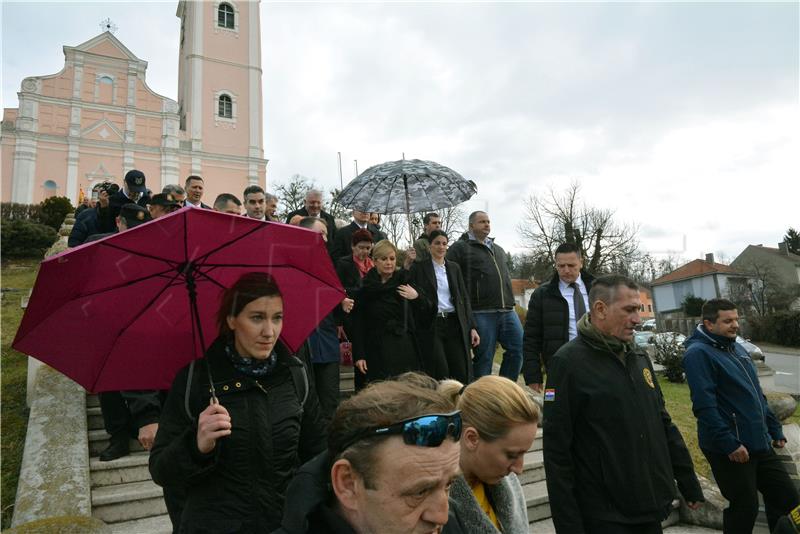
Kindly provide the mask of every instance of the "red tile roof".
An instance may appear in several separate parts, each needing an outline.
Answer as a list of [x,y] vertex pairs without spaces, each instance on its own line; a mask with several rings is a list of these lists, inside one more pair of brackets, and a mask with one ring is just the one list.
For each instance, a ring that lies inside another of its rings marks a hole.
[[538,287],[538,284],[529,280],[525,279],[511,279],[512,287],[512,291],[514,295],[524,295],[525,290],[530,289],[534,289]]
[[718,273],[735,274],[746,275],[727,265],[718,263],[713,263],[700,259],[696,259],[667,274],[660,277],[652,282],[650,286],[660,285],[681,280],[704,276],[709,274]]

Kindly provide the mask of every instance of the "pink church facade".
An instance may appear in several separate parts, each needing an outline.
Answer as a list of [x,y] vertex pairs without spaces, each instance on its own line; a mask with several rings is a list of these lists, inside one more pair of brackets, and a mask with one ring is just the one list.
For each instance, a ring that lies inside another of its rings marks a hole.
[[146,84],[146,62],[138,58],[108,31],[76,47],[64,46],[65,66],[58,74],[27,77],[21,83],[18,108],[5,108],[0,136],[2,201],[37,203],[51,195],[66,196],[75,204],[82,190],[87,195],[104,180],[121,184],[127,171],[136,168],[146,173],[148,189],[158,193],[165,184],[183,184],[186,177],[193,174],[205,179],[204,201],[209,205],[218,193],[229,192],[241,197],[244,188],[254,183],[266,187],[266,161],[263,157],[259,1],[184,1],[179,2],[177,15],[181,20],[178,101],[156,94]]

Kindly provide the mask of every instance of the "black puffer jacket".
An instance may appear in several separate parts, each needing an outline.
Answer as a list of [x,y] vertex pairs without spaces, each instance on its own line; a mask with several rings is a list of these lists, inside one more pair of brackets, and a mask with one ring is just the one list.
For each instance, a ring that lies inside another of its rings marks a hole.
[[447,259],[458,263],[461,269],[467,289],[473,311],[486,310],[513,309],[515,305],[510,275],[508,269],[508,260],[505,251],[494,242],[490,248],[465,234],[455,243],[451,246],[447,253]]
[[[536,289],[530,297],[524,328],[523,347],[523,373],[526,384],[539,384],[543,383],[542,367],[547,368],[550,359],[555,352],[569,340],[569,305],[562,295],[559,288],[559,276],[556,272],[551,280]],[[581,278],[588,292],[594,279],[591,275],[581,270]]]
[[[205,357],[194,365],[188,398],[189,418],[185,406],[189,367],[179,372],[174,381],[161,416],[159,429],[150,457],[150,471],[156,483],[163,486],[185,488],[186,497],[178,533],[257,533],[268,532],[278,527],[282,514],[286,487],[298,467],[326,447],[316,394],[312,389],[313,380],[299,386],[291,367],[303,366],[302,362],[289,354],[282,344],[277,345],[278,359],[276,368],[266,377],[255,380],[240,373],[231,364],[224,351],[224,342],[218,338],[208,350]],[[219,402],[229,411],[233,428],[231,435],[218,441],[214,450],[207,454],[201,453],[196,446],[197,417],[209,404],[210,396],[206,364],[210,366]]]
[[622,360],[602,343],[580,335],[565,345],[552,357],[544,398],[544,459],[550,505],[556,530],[568,534],[583,533],[583,518],[625,523],[659,522],[665,518],[674,495],[674,478],[687,502],[702,501],[703,495],[695,474],[691,458],[681,435],[665,408],[663,397],[648,357],[642,350],[629,349]]

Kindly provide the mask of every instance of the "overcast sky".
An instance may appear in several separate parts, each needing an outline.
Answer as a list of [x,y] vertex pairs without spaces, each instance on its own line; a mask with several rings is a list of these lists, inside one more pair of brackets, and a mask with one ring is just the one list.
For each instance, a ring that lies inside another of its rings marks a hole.
[[[524,214],[523,198],[565,188],[574,180],[581,184],[583,197],[594,206],[616,210],[619,219],[640,224],[643,248],[655,253],[673,252],[690,259],[713,251],[731,260],[749,244],[776,245],[790,225],[800,229],[800,12],[797,3],[646,3],[640,4],[588,3],[261,3],[265,141],[269,186],[300,172],[327,189],[339,185],[337,151],[342,153],[345,182],[354,176],[354,159],[361,171],[374,164],[402,157],[430,159],[451,167],[478,184],[478,195],[463,207],[488,210],[497,242],[512,250],[522,246],[515,227]],[[20,81],[26,76],[52,74],[63,68],[62,45],[77,45],[100,33],[99,22],[109,16],[119,28],[115,35],[137,56],[149,62],[147,82],[158,93],[176,99],[179,26],[175,2],[19,3],[2,3],[2,106],[16,107]]]

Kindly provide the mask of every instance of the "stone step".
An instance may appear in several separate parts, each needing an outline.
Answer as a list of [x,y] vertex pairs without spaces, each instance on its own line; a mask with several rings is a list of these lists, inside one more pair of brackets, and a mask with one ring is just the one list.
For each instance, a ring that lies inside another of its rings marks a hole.
[[[89,457],[96,457],[108,446],[110,437],[104,430],[100,429],[100,430],[88,430],[89,448]],[[129,442],[131,452],[139,452],[144,450],[138,440],[131,439]]]
[[111,530],[112,534],[171,534],[173,531],[172,524],[167,514],[111,524]]
[[531,451],[525,454],[523,471],[518,477],[522,486],[541,481],[545,479],[545,475],[543,459],[543,453],[540,451]]
[[106,462],[102,462],[96,457],[90,459],[90,469],[91,483],[93,488],[133,482],[151,480],[151,476],[148,467],[149,453],[145,451],[140,452],[134,452],[127,456],[114,460]]
[[[531,484],[523,486],[523,490],[525,494],[528,506],[529,524],[529,534],[554,534],[556,531],[553,523],[549,506],[549,499],[547,495],[546,483],[544,480],[535,484]],[[669,516],[662,523],[662,528],[667,532],[673,532],[677,534],[695,532],[690,530],[671,530],[669,529],[682,528],[686,526],[680,525],[679,504],[677,500],[672,503],[672,510]],[[697,534],[707,534],[718,531],[707,529],[696,530]]]
[[87,407],[87,420],[88,430],[97,430],[104,429],[103,419],[100,406]]
[[163,499],[163,492],[161,487],[149,480],[95,488],[92,492],[92,515],[108,523],[116,523],[166,514],[166,506]]
[[548,518],[533,522],[529,523],[529,534],[556,534],[555,528],[553,522],[552,517],[548,517]]
[[86,404],[87,408],[92,407],[98,407],[100,406],[99,402],[99,398],[97,394],[91,394],[87,393],[86,402]]
[[548,518],[551,516],[546,484],[547,483],[543,480],[534,483],[523,485],[523,490],[525,497],[527,507],[529,523]]

